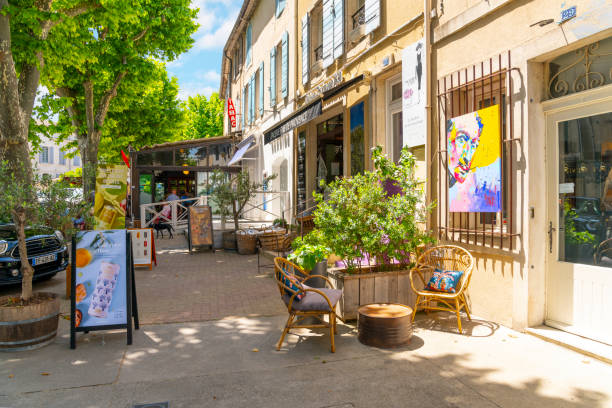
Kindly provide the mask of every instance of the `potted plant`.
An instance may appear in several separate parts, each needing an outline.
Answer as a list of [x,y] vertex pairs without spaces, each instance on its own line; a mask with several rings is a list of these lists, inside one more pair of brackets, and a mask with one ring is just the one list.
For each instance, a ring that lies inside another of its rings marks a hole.
[[21,296],[0,296],[0,321],[5,322],[0,328],[0,345],[2,350],[31,349],[40,347],[53,341],[57,333],[60,303],[57,294],[42,292],[33,293],[32,285],[35,269],[30,263],[27,244],[31,235],[44,244],[44,239],[59,239],[64,249],[59,248],[62,265],[68,261],[68,252],[65,248],[64,236],[71,234],[73,230],[72,220],[88,212],[83,206],[82,201],[75,198],[67,182],[54,182],[48,177],[39,177],[32,175],[32,183],[26,184],[19,182],[15,175],[15,171],[24,171],[23,166],[1,162],[0,167],[0,189],[3,193],[0,203],[0,219],[4,221],[12,221],[17,236],[22,286]]
[[272,175],[263,179],[262,183],[252,182],[248,171],[244,170],[233,176],[227,175],[216,169],[211,178],[212,190],[212,195],[211,199],[219,206],[220,210],[224,212],[231,208],[231,214],[234,221],[234,230],[224,232],[224,249],[236,249],[236,238],[235,234],[239,229],[239,219],[248,201],[255,197],[255,193],[266,183],[276,177],[276,175]]
[[[425,205],[422,184],[415,176],[416,160],[406,147],[402,150],[399,162],[395,163],[382,154],[381,146],[373,149],[374,170],[355,175],[350,178],[338,179],[327,185],[322,185],[325,189],[325,198],[319,193],[314,194],[317,205],[313,215],[322,242],[328,246],[332,253],[342,259],[335,268],[328,270],[328,275],[344,293],[340,305],[339,316],[344,320],[355,319],[360,305],[376,302],[398,302],[411,305],[414,301],[409,281],[410,263],[418,248],[434,242],[429,232],[424,230],[425,217],[434,205]],[[388,187],[389,182],[398,188],[391,192]]]
[[[303,237],[296,237],[292,244],[293,251],[289,254],[288,259],[301,267],[304,271],[310,275],[318,275],[327,276],[327,258],[331,251],[329,247],[321,242],[321,237],[319,231],[315,230]],[[325,287],[325,280],[320,278],[315,278],[309,281],[309,285],[315,287]]]

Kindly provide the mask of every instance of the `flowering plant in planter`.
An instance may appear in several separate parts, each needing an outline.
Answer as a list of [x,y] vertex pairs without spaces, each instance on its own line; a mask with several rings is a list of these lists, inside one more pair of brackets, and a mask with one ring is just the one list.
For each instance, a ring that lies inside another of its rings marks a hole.
[[[430,234],[423,229],[427,213],[433,208],[433,204],[425,205],[422,184],[415,176],[416,160],[406,147],[402,150],[399,162],[395,163],[382,154],[382,150],[380,145],[372,150],[374,170],[355,175],[350,178],[338,179],[325,186],[326,190],[325,198],[319,193],[313,194],[318,204],[313,216],[322,240],[332,252],[342,258],[349,273],[359,272],[363,269],[388,270],[405,267],[410,261],[410,255],[420,246],[434,241]],[[388,188],[389,183],[396,187],[394,192]],[[377,265],[371,266],[373,259]]]
[[310,233],[303,237],[297,237],[292,243],[293,251],[289,254],[288,259],[301,267],[306,271],[312,271],[318,263],[326,260],[330,252],[330,248],[326,245],[321,243],[321,233],[317,230],[310,231]]

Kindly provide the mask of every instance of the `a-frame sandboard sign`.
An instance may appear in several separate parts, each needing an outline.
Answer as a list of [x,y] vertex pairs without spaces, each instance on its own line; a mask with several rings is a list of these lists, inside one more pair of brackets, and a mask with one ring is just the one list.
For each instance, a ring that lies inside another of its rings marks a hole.
[[139,325],[131,237],[126,229],[119,230],[79,231],[72,240],[71,306],[70,349],[76,348],[76,333],[103,330],[127,329],[127,345],[132,345],[132,327],[139,330]]

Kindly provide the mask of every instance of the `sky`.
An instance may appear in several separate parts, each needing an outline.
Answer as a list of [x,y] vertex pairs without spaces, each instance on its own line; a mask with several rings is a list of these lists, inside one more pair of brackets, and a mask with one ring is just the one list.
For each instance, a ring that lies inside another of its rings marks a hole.
[[220,76],[223,48],[234,24],[242,4],[242,0],[192,0],[192,8],[200,8],[197,19],[200,27],[193,37],[195,41],[191,49],[187,52],[181,55],[178,59],[167,64],[167,69],[170,76],[177,76],[179,83],[179,97],[183,99],[198,94],[209,96],[214,92],[218,92],[220,80]]

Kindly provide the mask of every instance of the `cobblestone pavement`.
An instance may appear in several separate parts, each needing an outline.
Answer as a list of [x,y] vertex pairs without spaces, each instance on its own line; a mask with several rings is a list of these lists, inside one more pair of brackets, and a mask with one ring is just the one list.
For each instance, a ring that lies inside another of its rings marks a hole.
[[[271,269],[264,269],[258,275],[256,255],[240,255],[234,252],[218,251],[214,253],[207,250],[203,250],[189,254],[185,237],[180,233],[176,233],[174,239],[164,238],[156,241],[157,258],[158,264],[151,271],[147,268],[136,268],[136,280],[139,315],[141,324],[177,323],[220,319],[235,316],[266,316],[286,314],[286,309],[279,298],[277,287],[271,275]],[[34,283],[34,291],[47,291],[60,294],[62,299],[61,312],[68,317],[70,309],[69,300],[65,298],[65,272],[61,272],[49,281]],[[20,286],[0,288],[0,296],[7,294],[19,294]]]

